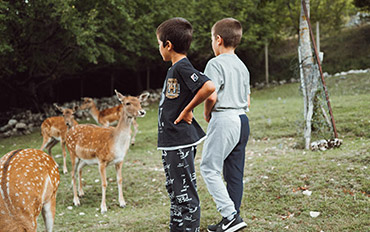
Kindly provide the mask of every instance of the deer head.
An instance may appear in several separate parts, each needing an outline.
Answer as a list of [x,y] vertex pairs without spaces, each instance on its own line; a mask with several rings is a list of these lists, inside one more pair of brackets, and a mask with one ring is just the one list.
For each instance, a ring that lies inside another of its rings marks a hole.
[[140,117],[144,117],[146,113],[146,111],[141,108],[141,102],[145,101],[148,98],[149,94],[150,93],[145,93],[141,94],[138,98],[136,97],[129,96],[125,96],[120,93],[116,90],[115,91],[116,95],[119,100],[123,106],[123,111],[126,113],[127,117],[131,118]]
[[81,106],[80,107],[81,110],[89,109],[95,104],[93,99],[88,97],[84,97],[83,99],[82,97],[83,102]]
[[54,105],[57,109],[63,113],[64,121],[65,119],[65,123],[69,129],[71,127],[74,125],[73,119],[74,121],[74,115],[78,108],[78,106],[73,106],[73,108],[72,109],[60,107],[55,103],[54,104]]

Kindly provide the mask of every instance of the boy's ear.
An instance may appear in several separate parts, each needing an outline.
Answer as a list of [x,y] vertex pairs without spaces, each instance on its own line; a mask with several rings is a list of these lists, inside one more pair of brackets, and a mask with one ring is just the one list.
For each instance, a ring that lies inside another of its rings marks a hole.
[[167,40],[165,43],[165,48],[168,44],[168,48],[167,48],[169,51],[173,49],[173,43],[172,45],[171,41]]
[[221,36],[219,34],[218,36],[217,34],[216,39],[218,45],[222,45],[223,44],[223,40]]

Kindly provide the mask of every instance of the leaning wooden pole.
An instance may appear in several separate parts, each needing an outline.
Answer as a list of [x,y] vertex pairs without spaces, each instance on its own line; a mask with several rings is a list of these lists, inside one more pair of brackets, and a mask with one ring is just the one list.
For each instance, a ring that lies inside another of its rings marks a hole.
[[338,138],[334,119],[328,93],[322,70],[321,63],[319,57],[319,56],[315,42],[315,40],[311,26],[309,17],[308,16],[308,12],[306,6],[305,0],[302,0],[302,4],[305,16],[306,17],[309,28],[311,38],[313,45],[316,58],[319,68],[320,74],[324,89],[327,103],[329,110],[330,115],[334,133],[334,137],[337,138]]

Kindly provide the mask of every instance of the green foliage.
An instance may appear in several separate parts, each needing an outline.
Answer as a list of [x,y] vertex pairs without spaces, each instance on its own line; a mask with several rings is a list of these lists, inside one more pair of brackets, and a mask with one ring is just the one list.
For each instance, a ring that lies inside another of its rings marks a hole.
[[354,5],[362,10],[366,11],[370,11],[370,0],[354,0],[353,3]]
[[312,27],[315,22],[320,22],[321,28],[320,27],[321,33],[330,34],[339,30],[343,27],[346,18],[350,15],[356,13],[356,9],[353,7],[352,0],[335,0],[337,1],[326,0],[324,1],[316,0],[314,1],[310,1],[310,10],[311,18],[310,16]]
[[[242,42],[237,51],[249,66],[256,66],[255,76],[260,76],[258,70],[262,70],[263,64],[260,59],[253,59],[262,57],[261,49],[266,41],[274,43],[297,33],[300,9],[300,0],[249,0],[227,1],[216,0],[211,2],[204,0],[193,1],[177,0],[156,0],[152,1],[138,0],[109,0],[105,1],[95,0],[47,0],[41,1],[30,0],[26,1],[0,1],[0,80],[3,97],[17,90],[22,96],[22,102],[28,106],[32,103],[38,108],[40,100],[49,99],[48,93],[53,85],[68,78],[81,78],[85,74],[96,70],[108,72],[107,76],[112,75],[117,68],[125,69],[140,77],[143,68],[156,71],[160,60],[155,33],[156,27],[163,21],[172,17],[184,17],[192,23],[194,28],[194,39],[189,55],[197,68],[202,69],[207,60],[213,55],[210,44],[210,29],[215,22],[225,17],[233,17],[241,21],[244,29]],[[350,0],[311,0],[311,22],[320,21],[323,34],[338,30],[347,16],[355,10]],[[284,64],[289,63],[287,59]]]

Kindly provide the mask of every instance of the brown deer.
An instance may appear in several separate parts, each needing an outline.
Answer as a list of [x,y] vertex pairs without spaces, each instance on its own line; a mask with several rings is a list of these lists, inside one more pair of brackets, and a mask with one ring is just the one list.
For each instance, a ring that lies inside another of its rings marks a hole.
[[41,126],[41,132],[43,137],[43,141],[40,150],[48,149],[48,154],[52,157],[51,149],[60,141],[62,149],[63,157],[63,173],[65,174],[68,172],[66,164],[66,152],[65,148],[66,140],[66,133],[68,129],[73,126],[79,124],[74,118],[74,114],[78,107],[74,105],[73,109],[64,108],[57,106],[59,105],[53,104],[57,109],[63,113],[63,116],[50,117],[44,120]]
[[20,149],[9,152],[0,159],[0,231],[14,232],[25,231],[37,231],[37,218],[41,211],[45,223],[46,231],[51,232],[53,228],[56,204],[56,195],[60,180],[60,176],[56,162],[47,154],[41,150],[33,149]]
[[[96,122],[97,123],[102,126],[107,127],[115,122],[119,120],[122,109],[122,105],[121,104],[116,106],[99,111],[93,99],[91,98],[85,97],[81,99],[83,100],[83,102],[80,107],[81,110],[87,109]],[[137,132],[138,132],[138,122],[137,124],[136,119],[135,117],[132,123],[134,130],[132,137],[131,135],[131,145],[134,145]]]
[[122,175],[121,171],[124,157],[127,153],[130,143],[131,124],[135,117],[143,117],[145,113],[141,106],[141,102],[145,101],[149,94],[145,92],[138,97],[128,96],[124,96],[120,93],[115,91],[118,98],[122,104],[121,116],[116,127],[100,127],[96,125],[88,124],[80,124],[73,127],[68,131],[66,136],[67,142],[67,148],[69,151],[72,163],[72,169],[71,173],[73,186],[74,200],[73,198],[74,205],[81,205],[77,194],[75,173],[78,172],[79,186],[79,197],[84,195],[81,182],[82,168],[87,165],[98,164],[100,174],[102,183],[102,190],[101,213],[105,213],[107,209],[105,200],[107,183],[106,178],[106,167],[110,164],[115,164],[116,173],[119,196],[119,205],[124,208],[126,204],[122,192]]

